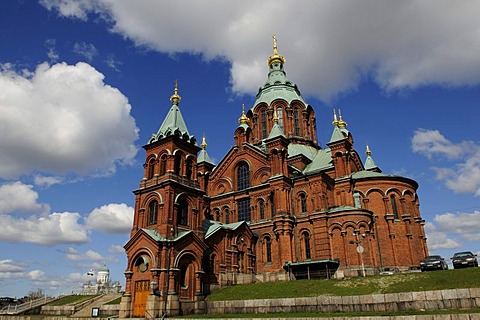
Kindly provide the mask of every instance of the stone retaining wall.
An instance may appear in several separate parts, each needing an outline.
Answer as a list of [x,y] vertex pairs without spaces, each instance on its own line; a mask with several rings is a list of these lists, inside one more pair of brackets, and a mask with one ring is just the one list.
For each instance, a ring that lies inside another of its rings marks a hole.
[[324,296],[301,298],[269,299],[245,300],[219,301],[207,302],[207,314],[225,314],[248,313],[256,314],[265,313],[288,312],[355,312],[376,311],[381,312],[388,311],[390,312],[412,310],[434,310],[457,309],[474,309],[480,307],[480,288],[472,288],[468,289],[458,289],[414,292],[348,296]]

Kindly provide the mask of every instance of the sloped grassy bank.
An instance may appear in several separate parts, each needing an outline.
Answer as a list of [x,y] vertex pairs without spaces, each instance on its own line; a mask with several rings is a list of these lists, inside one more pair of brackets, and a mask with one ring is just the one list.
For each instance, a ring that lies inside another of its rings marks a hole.
[[285,298],[308,297],[323,295],[332,295],[336,296],[351,295],[361,295],[381,293],[393,293],[465,288],[480,288],[480,268],[467,268],[467,269],[424,272],[415,272],[402,274],[362,277],[339,280],[332,279],[328,280],[304,280],[281,282],[258,283],[243,285],[239,285],[223,288],[213,291],[206,299],[210,301]]

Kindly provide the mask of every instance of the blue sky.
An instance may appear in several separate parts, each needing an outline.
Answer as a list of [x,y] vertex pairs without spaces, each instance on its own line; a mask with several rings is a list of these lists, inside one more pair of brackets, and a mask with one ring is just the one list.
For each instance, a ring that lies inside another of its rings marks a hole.
[[354,139],[356,148],[362,155],[368,142],[375,162],[385,173],[403,175],[419,181],[420,210],[425,221],[430,252],[449,257],[456,251],[480,252],[480,134],[478,129],[480,93],[480,21],[477,16],[480,6],[478,1],[304,1],[300,7],[296,1],[183,1],[43,0],[37,1],[5,0],[0,7],[0,296],[22,296],[33,290],[41,289],[50,294],[76,291],[89,278],[85,273],[106,263],[111,271],[111,278],[124,284],[126,258],[122,247],[128,239],[133,214],[134,194],[143,175],[144,152],[141,147],[160,126],[169,108],[175,78],[179,80],[180,107],[190,132],[200,140],[205,133],[210,157],[217,163],[234,143],[233,135],[243,102],[249,109],[254,101],[254,94],[267,78],[266,60],[272,51],[272,35],[277,35],[279,52],[285,57],[287,76],[298,85],[304,98],[316,110],[318,138],[323,148],[332,133],[332,108],[340,108]]

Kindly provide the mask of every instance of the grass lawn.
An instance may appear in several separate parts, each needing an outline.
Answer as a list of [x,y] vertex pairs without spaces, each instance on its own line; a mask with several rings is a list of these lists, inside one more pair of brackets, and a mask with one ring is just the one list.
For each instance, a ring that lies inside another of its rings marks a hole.
[[65,305],[76,304],[85,301],[94,297],[96,296],[94,295],[69,295],[56,300],[51,302],[46,305],[51,306],[61,306]]
[[237,285],[223,288],[213,291],[206,299],[210,301],[233,300],[264,299],[307,297],[323,295],[334,295],[338,296],[347,295],[358,295],[382,293],[392,293],[421,291],[462,288],[480,288],[480,268],[465,268],[467,269],[421,272],[416,272],[393,275],[383,275],[364,277],[359,277],[340,280],[304,280],[280,282],[257,283],[244,285]]

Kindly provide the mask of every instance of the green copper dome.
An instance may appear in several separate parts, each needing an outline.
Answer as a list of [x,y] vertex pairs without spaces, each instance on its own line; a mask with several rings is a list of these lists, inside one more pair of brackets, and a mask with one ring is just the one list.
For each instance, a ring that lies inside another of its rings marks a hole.
[[256,96],[256,101],[254,105],[264,102],[269,106],[273,100],[282,99],[286,101],[290,104],[293,100],[298,100],[302,102],[306,105],[296,84],[295,84],[288,79],[284,70],[285,59],[277,51],[276,40],[274,37],[274,52],[268,60],[269,69],[268,78],[266,82],[259,90]]

